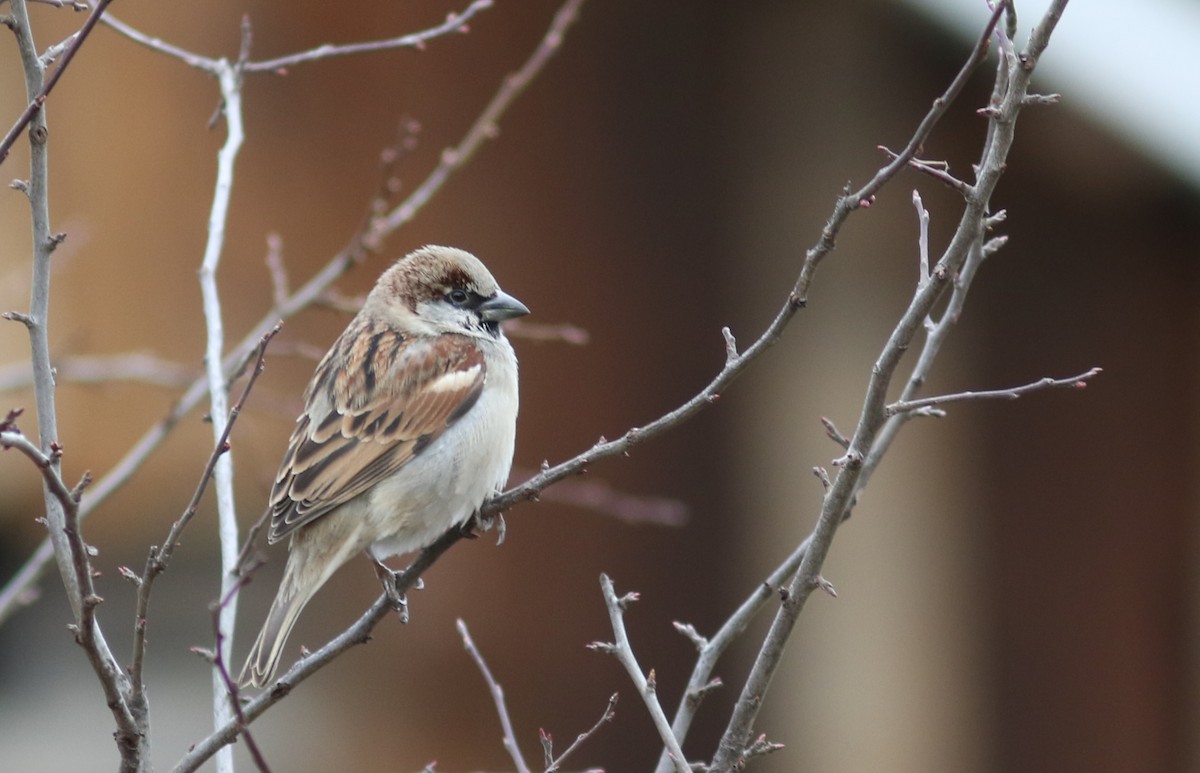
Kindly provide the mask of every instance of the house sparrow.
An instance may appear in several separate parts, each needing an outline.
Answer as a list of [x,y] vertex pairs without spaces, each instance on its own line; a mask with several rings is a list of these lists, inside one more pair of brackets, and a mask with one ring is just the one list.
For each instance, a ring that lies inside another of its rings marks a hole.
[[273,679],[285,641],[305,604],[340,566],[362,550],[374,560],[386,587],[392,573],[381,562],[387,557],[423,548],[451,528],[467,521],[506,482],[512,462],[518,406],[518,368],[514,352],[498,323],[530,312],[520,301],[502,292],[484,265],[470,253],[450,247],[427,246],[408,254],[381,275],[362,308],[318,366],[305,392],[305,407],[292,434],[270,496],[269,544],[291,535],[289,554],[280,587],[238,681],[261,688]]

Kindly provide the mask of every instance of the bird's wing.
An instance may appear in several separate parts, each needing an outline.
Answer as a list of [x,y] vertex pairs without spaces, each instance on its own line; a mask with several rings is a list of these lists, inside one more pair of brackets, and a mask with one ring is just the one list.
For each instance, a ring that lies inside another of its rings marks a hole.
[[404,466],[476,404],[485,383],[486,366],[483,354],[474,341],[466,336],[407,337],[391,327],[364,320],[351,325],[319,365],[306,395],[306,406],[292,435],[270,497],[269,543],[276,541],[366,491]]

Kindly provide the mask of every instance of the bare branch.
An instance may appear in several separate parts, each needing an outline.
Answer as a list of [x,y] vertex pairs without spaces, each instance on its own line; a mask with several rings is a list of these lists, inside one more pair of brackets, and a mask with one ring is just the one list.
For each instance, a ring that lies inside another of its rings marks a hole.
[[[911,168],[936,180],[966,196],[971,193],[972,187],[967,183],[955,177],[949,173],[949,164],[944,161],[936,161],[913,158],[908,160],[907,165]],[[894,160],[900,156],[884,146],[878,147]]]
[[[255,62],[243,57],[239,67],[243,72],[285,74],[288,67],[329,58],[405,48],[423,49],[425,43],[435,38],[465,31],[467,22],[479,12],[492,6],[494,0],[475,0],[461,14],[448,14],[446,22],[422,31],[384,40],[342,45],[323,45],[307,51]],[[146,47],[213,75],[218,75],[221,60],[200,55],[144,33],[108,14],[102,21],[119,33]]]
[[[99,0],[91,13],[64,51],[61,62],[32,98],[25,109],[0,143],[0,165],[6,159],[12,146],[25,128],[41,110],[42,106],[81,46],[105,11],[111,0]],[[13,2],[14,23],[28,25],[28,18],[23,5],[20,14],[25,20],[20,21],[16,12],[17,3]],[[43,66],[42,62],[38,61],[39,76]],[[39,129],[44,132],[44,123]],[[34,143],[38,145],[38,140],[34,137]],[[19,39],[22,33],[18,32]],[[45,140],[44,135],[40,142]]]
[[46,486],[63,507],[73,506],[77,504],[72,495],[72,491],[66,485],[55,469],[56,462],[51,456],[44,453],[18,429],[10,420],[0,432],[0,448],[18,450],[32,461],[39,468]]
[[924,410],[928,408],[954,402],[973,400],[1004,399],[1013,400],[1031,392],[1055,388],[1067,388],[1080,389],[1086,387],[1087,381],[1102,372],[1101,368],[1095,367],[1083,373],[1072,377],[1058,379],[1047,377],[1021,386],[1003,389],[964,392],[896,402],[887,406],[885,410],[888,415],[893,415]]
[[909,167],[936,180],[966,196],[973,192],[970,185],[949,173],[948,166],[945,162],[935,162],[918,159],[910,159],[908,163]]
[[741,354],[727,361],[714,379],[697,394],[677,408],[641,427],[632,428],[615,440],[602,439],[589,449],[573,458],[552,466],[547,466],[537,475],[485,503],[481,511],[484,516],[494,515],[521,502],[536,499],[550,486],[569,477],[582,473],[597,460],[628,454],[633,447],[665,431],[678,426],[704,408],[718,401],[723,390],[748,367],[750,363],[778,339],[795,309],[781,313],[763,335]]
[[459,617],[456,621],[457,629],[463,640],[464,646],[475,662],[489,687],[503,731],[503,743],[514,763],[517,773],[529,773],[530,770],[521,753],[515,735],[505,701],[503,688],[495,679],[480,652],[475,645],[463,620]]
[[577,18],[584,0],[566,0],[555,16],[548,31],[532,55],[518,71],[506,77],[501,87],[459,144],[443,151],[440,164],[428,178],[398,207],[377,222],[367,244],[375,244],[386,235],[411,220],[418,210],[437,192],[452,173],[466,164],[486,140],[498,136],[497,122],[509,106],[541,70],[549,59],[560,47],[565,33]]
[[872,200],[877,192],[920,152],[933,129],[964,88],[976,66],[983,61],[988,49],[988,41],[1001,13],[1008,7],[1008,0],[1002,0],[992,15],[985,29],[964,65],[942,95],[936,98],[904,149],[893,158],[892,162],[880,169],[868,183],[857,191],[851,192],[848,185],[837,201],[834,211],[826,223],[819,241],[806,252],[805,261],[793,292],[796,306],[803,306],[807,301],[807,290],[821,261],[833,249],[837,235],[849,214]]
[[[79,529],[80,510],[78,496],[90,480],[90,475],[64,497],[60,463],[62,448],[58,440],[55,386],[50,360],[48,327],[52,253],[64,237],[51,231],[48,196],[49,172],[47,150],[48,131],[45,110],[41,109],[46,97],[86,37],[83,29],[49,80],[45,80],[45,68],[37,53],[25,0],[10,0],[10,25],[15,33],[24,75],[27,99],[34,108],[23,120],[29,125],[30,151],[30,177],[22,186],[30,204],[33,250],[30,313],[21,317],[30,339],[39,440],[36,447],[42,456],[43,496],[48,530],[47,553],[56,559],[74,621],[75,640],[83,647],[100,683],[116,725],[115,738],[121,759],[122,771],[137,771],[141,760],[148,759],[148,739],[142,719],[127,702],[129,679],[117,664],[95,618],[95,608],[103,600],[95,593],[89,552]],[[103,0],[84,25],[89,32],[108,2]],[[6,145],[0,145],[0,161],[12,142],[6,138]],[[21,124],[9,136],[15,138]],[[20,592],[15,600],[28,595]]]
[[213,664],[220,675],[231,707],[241,727],[241,733],[251,757],[260,773],[270,773],[269,767],[249,728],[241,707],[238,685],[229,672],[223,653],[224,648],[222,640],[224,636],[221,623],[221,609],[230,602],[240,591],[243,584],[248,581],[249,575],[240,576],[218,604],[213,605],[212,620],[215,642],[213,653]]
[[305,63],[330,58],[405,48],[423,49],[426,42],[439,37],[467,31],[467,22],[481,11],[492,7],[494,0],[474,0],[461,14],[450,13],[443,23],[422,31],[388,39],[342,45],[324,44],[308,51],[256,62],[246,62],[245,72],[272,72],[278,74],[286,74],[286,68]]
[[832,420],[827,417],[821,416],[820,421],[828,437],[840,446],[844,450],[848,448],[851,440],[843,434],[836,426]]
[[[216,276],[223,249],[236,160],[244,139],[241,100],[242,68],[248,55],[252,36],[247,15],[243,22],[238,61],[232,64],[223,59],[217,62],[217,75],[222,97],[222,109],[227,129],[227,137],[218,154],[217,175],[210,213],[203,259],[198,273],[206,328],[205,368],[214,436],[219,445],[223,434],[222,424],[228,415],[228,389],[222,361],[225,343],[224,326]],[[236,615],[237,597],[230,592],[237,586],[237,560],[240,546],[233,488],[233,469],[232,460],[227,447],[216,457],[212,472],[217,502],[218,534],[221,549],[220,596],[229,599],[218,608],[220,631],[217,644],[226,650],[217,654],[217,660],[229,660]],[[212,673],[214,726],[218,728],[232,717],[232,709],[226,699],[223,680],[218,668]],[[232,750],[225,750],[217,758],[217,768],[220,773],[233,773]]]
[[147,35],[130,26],[109,13],[101,19],[104,24],[137,43],[157,52],[181,61],[189,66],[203,71],[213,75],[217,75],[217,60],[196,54],[152,36]]
[[[698,645],[699,655],[677,708],[671,731],[681,742],[687,735],[702,700],[710,692],[722,685],[721,680],[711,677],[717,662],[729,646],[742,635],[754,617],[771,601],[778,598],[778,589],[795,575],[811,541],[811,536],[803,541],[743,602],[726,620],[709,640],[701,637],[692,626],[675,623],[676,628]],[[673,764],[665,752],[659,758],[655,773],[671,773]]]
[[613,654],[625,669],[638,691],[650,714],[652,720],[676,773],[690,773],[691,769],[682,751],[679,740],[674,733],[657,697],[656,683],[653,669],[647,675],[643,674],[627,636],[623,619],[624,610],[628,603],[637,600],[637,593],[630,593],[618,598],[611,579],[603,573],[600,578],[605,604],[608,609],[615,640],[612,644],[592,644],[592,648]]
[[1049,94],[1028,94],[1024,97],[1023,104],[1026,106],[1039,106],[1056,105],[1061,102],[1061,95],[1056,93]]
[[544,749],[546,767],[543,773],[558,773],[568,757],[601,728],[606,723],[610,722],[615,716],[615,709],[618,699],[618,693],[613,693],[609,699],[603,714],[591,728],[579,734],[569,747],[556,757],[553,757],[552,742],[551,736],[543,730],[540,731]]
[[238,400],[231,409],[207,462],[191,499],[181,515],[171,526],[161,546],[151,548],[143,573],[136,583],[138,587],[132,657],[130,672],[133,694],[140,701],[144,685],[142,676],[145,650],[145,634],[149,616],[150,599],[155,580],[166,569],[183,532],[196,513],[219,460],[229,450],[231,433],[258,378],[265,369],[266,348],[279,329],[279,325],[261,339],[256,366],[252,371]]

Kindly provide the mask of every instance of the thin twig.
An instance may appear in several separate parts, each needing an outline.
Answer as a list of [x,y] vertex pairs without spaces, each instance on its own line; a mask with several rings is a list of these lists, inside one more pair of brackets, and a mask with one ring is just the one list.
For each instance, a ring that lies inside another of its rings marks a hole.
[[18,429],[16,423],[6,421],[5,428],[0,433],[0,448],[18,450],[32,461],[42,474],[44,484],[64,508],[78,503],[72,491],[55,470],[56,460],[50,455],[44,453]]
[[[451,13],[443,23],[422,31],[384,40],[342,45],[322,45],[310,50],[261,61],[243,61],[242,72],[255,73],[285,74],[288,67],[329,58],[403,48],[415,48],[419,50],[430,40],[464,31],[466,23],[479,12],[492,6],[494,0],[475,0],[460,14]],[[142,32],[113,16],[107,14],[102,21],[116,31],[143,46],[213,75],[218,74],[220,60],[195,53]]]
[[[711,677],[717,662],[731,644],[740,637],[754,617],[774,599],[779,598],[779,588],[795,575],[811,541],[811,537],[805,539],[743,602],[725,621],[714,635],[707,639],[699,635],[692,626],[677,623],[675,627],[697,645],[698,657],[672,721],[672,732],[681,742],[687,735],[702,700],[711,692],[722,685],[721,680]],[[655,770],[659,773],[669,773],[673,768],[672,762],[664,751]]]
[[542,729],[540,732],[545,752],[545,766],[544,773],[558,773],[569,756],[591,737],[605,724],[611,721],[615,716],[615,709],[618,699],[618,693],[613,693],[609,699],[603,713],[593,726],[578,735],[572,743],[560,754],[556,757],[553,756],[552,737]]
[[485,141],[498,135],[497,123],[510,104],[528,85],[560,47],[565,33],[576,20],[584,0],[567,0],[557,12],[548,31],[532,55],[518,71],[507,76],[498,91],[458,145],[443,151],[438,167],[409,197],[405,202],[377,222],[373,236],[377,239],[408,222],[433,194],[437,192],[452,173],[468,162]]
[[892,162],[881,168],[869,182],[857,191],[851,192],[848,185],[837,201],[833,212],[824,226],[820,240],[806,252],[805,260],[793,291],[794,303],[800,307],[807,302],[807,292],[819,264],[834,247],[836,237],[849,214],[872,200],[877,192],[907,165],[923,147],[935,127],[966,85],[976,67],[985,58],[988,48],[988,41],[1000,17],[1010,0],[1001,0],[989,20],[984,33],[978,40],[967,60],[942,95],[936,98],[903,150],[894,156]]
[[[40,111],[49,95],[98,21],[103,15],[111,0],[99,0],[89,16],[66,48],[58,65],[54,71],[32,98],[25,109],[0,143],[0,165],[6,159],[18,136]],[[23,8],[24,22],[17,21],[14,23],[28,25],[28,17]],[[17,4],[13,3],[14,12]],[[14,20],[18,16],[14,13]]]
[[503,745],[511,758],[518,773],[529,773],[529,768],[521,753],[513,728],[510,716],[506,705],[503,688],[494,677],[471,637],[464,621],[459,617],[455,623],[467,651],[475,662],[486,682],[493,699],[503,732]]
[[245,72],[268,72],[285,75],[287,68],[309,62],[337,57],[407,48],[422,50],[427,42],[435,38],[466,31],[468,21],[479,12],[493,6],[493,0],[475,0],[460,13],[450,13],[443,23],[418,32],[383,40],[340,45],[325,44],[307,51],[256,62],[246,62]]
[[1070,388],[1077,389],[1084,388],[1089,380],[1102,372],[1101,368],[1095,367],[1076,376],[1059,379],[1048,377],[1017,387],[1002,389],[963,392],[895,402],[888,405],[885,410],[888,415],[920,411],[949,403],[973,400],[1005,399],[1014,400],[1028,393],[1054,388]]
[[191,499],[180,516],[171,526],[161,546],[151,548],[144,570],[137,583],[138,589],[136,607],[134,636],[130,671],[134,698],[140,701],[144,686],[142,675],[145,650],[145,635],[149,617],[150,598],[156,578],[165,571],[184,531],[197,512],[204,494],[212,478],[219,459],[228,452],[232,430],[244,407],[252,389],[265,368],[266,348],[279,329],[278,325],[261,339],[255,368],[251,372],[238,399],[230,411],[201,475]]
[[933,162],[915,158],[908,161],[909,167],[938,181],[964,195],[968,195],[971,191],[970,185],[949,173],[947,166],[943,163]]
[[600,581],[614,636],[614,643],[595,643],[590,646],[594,649],[614,655],[625,669],[647,708],[652,720],[676,773],[690,773],[691,769],[682,751],[680,744],[658,699],[656,681],[653,669],[647,675],[643,673],[630,644],[623,620],[624,611],[627,605],[638,598],[637,593],[628,593],[620,597],[616,595],[613,583],[607,575],[601,574]]
[[229,672],[223,653],[226,648],[221,640],[224,636],[221,625],[221,608],[230,602],[240,591],[242,586],[249,579],[247,575],[239,578],[212,611],[212,622],[215,640],[213,664],[221,676],[226,692],[228,702],[241,726],[241,733],[251,757],[260,773],[270,773],[270,769],[249,728],[241,707],[238,685]]
[[159,53],[178,60],[193,68],[215,75],[217,71],[217,59],[201,56],[155,37],[147,35],[139,31],[110,14],[102,18],[103,23],[131,40]]

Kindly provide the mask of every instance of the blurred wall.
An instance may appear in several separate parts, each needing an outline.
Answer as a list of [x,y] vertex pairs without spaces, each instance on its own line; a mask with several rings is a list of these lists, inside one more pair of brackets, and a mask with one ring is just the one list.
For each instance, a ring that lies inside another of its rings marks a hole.
[[[1106,373],[1085,391],[1038,394],[1014,403],[957,405],[946,420],[911,423],[836,542],[825,571],[840,598],[813,597],[768,700],[759,728],[788,749],[755,765],[761,771],[1183,771],[1195,750],[1195,395],[1196,195],[1075,115],[1067,106],[1026,112],[996,204],[1009,209],[1009,246],[987,264],[928,391],[1000,387],[1104,365]],[[967,53],[885,2],[842,3],[591,3],[551,64],[501,123],[500,133],[382,253],[337,285],[347,295],[364,291],[392,259],[425,242],[453,243],[476,252],[542,322],[572,322],[591,334],[587,347],[519,341],[523,403],[516,463],[526,469],[564,458],[678,405],[721,367],[723,324],[748,343],[775,313],[845,180],[864,181],[882,161],[875,145],[899,147]],[[656,738],[621,668],[583,645],[611,635],[595,579],[602,570],[644,598],[627,617],[641,659],[673,706],[694,652],[669,624],[682,619],[709,633],[813,525],[821,489],[808,470],[837,456],[817,418],[852,427],[869,369],[917,277],[913,186],[926,198],[935,246],[944,245],[959,212],[954,196],[910,174],[851,220],[787,337],[696,421],[588,473],[626,493],[678,498],[691,512],[683,529],[636,525],[548,501],[513,510],[504,546],[487,537],[457,547],[430,572],[407,627],[386,620],[371,643],[323,671],[253,727],[275,770],[416,770],[435,758],[443,772],[508,768],[489,695],[453,631],[462,616],[506,689],[517,732],[532,760],[542,726],[564,747],[620,691],[618,716],[575,760],[615,771],[648,769]],[[200,371],[204,334],[196,280],[222,127],[204,129],[218,98],[208,78],[99,28],[51,99],[52,215],[70,238],[56,256],[52,337],[56,355],[147,351]],[[420,121],[419,145],[401,164],[402,193],[415,187],[542,35],[556,4],[502,2],[473,21],[470,32],[411,51],[316,63],[246,83],[246,130],[220,278],[230,341],[260,318],[271,302],[265,236],[277,231],[293,284],[303,282],[349,238],[379,182],[378,157],[405,118]],[[0,628],[0,759],[25,771],[112,765],[111,721],[88,668],[64,630],[66,611],[51,571],[39,600]],[[155,595],[149,667],[157,764],[167,766],[206,731],[208,674],[189,646],[212,644],[208,604],[216,595],[214,512],[208,501]],[[251,15],[256,57],[410,31],[441,21],[452,3],[366,3],[343,15],[305,6],[224,3],[117,5],[122,18],[150,33],[205,54],[235,53],[241,14]],[[118,652],[128,652],[133,595],[115,567],[140,564],[187,502],[211,442],[197,410],[132,482],[87,522],[88,539],[100,548],[102,619]],[[293,352],[328,346],[347,319],[317,308],[288,323],[233,441],[242,523],[258,515],[314,362]],[[175,390],[111,383],[59,389],[66,473],[103,472],[173,403]],[[21,457],[0,456],[0,565],[6,578],[40,540],[38,481]],[[365,562],[351,562],[312,603],[289,646],[320,646],[374,599],[378,585]],[[984,71],[926,148],[963,175],[977,152],[989,79]],[[0,306],[27,305],[27,206],[15,192],[0,204]],[[766,621],[719,668],[728,689],[709,698],[686,747],[697,759],[709,756]],[[241,599],[239,657],[272,596],[284,553],[278,549]],[[82,17],[35,6],[41,44],[68,35]],[[14,50],[0,73],[0,100],[14,116],[23,103]],[[23,329],[0,327],[3,363],[27,357]],[[23,147],[5,163],[9,177],[25,174]],[[32,403],[21,391],[3,395],[0,407]],[[49,717],[79,740],[64,745]]]

